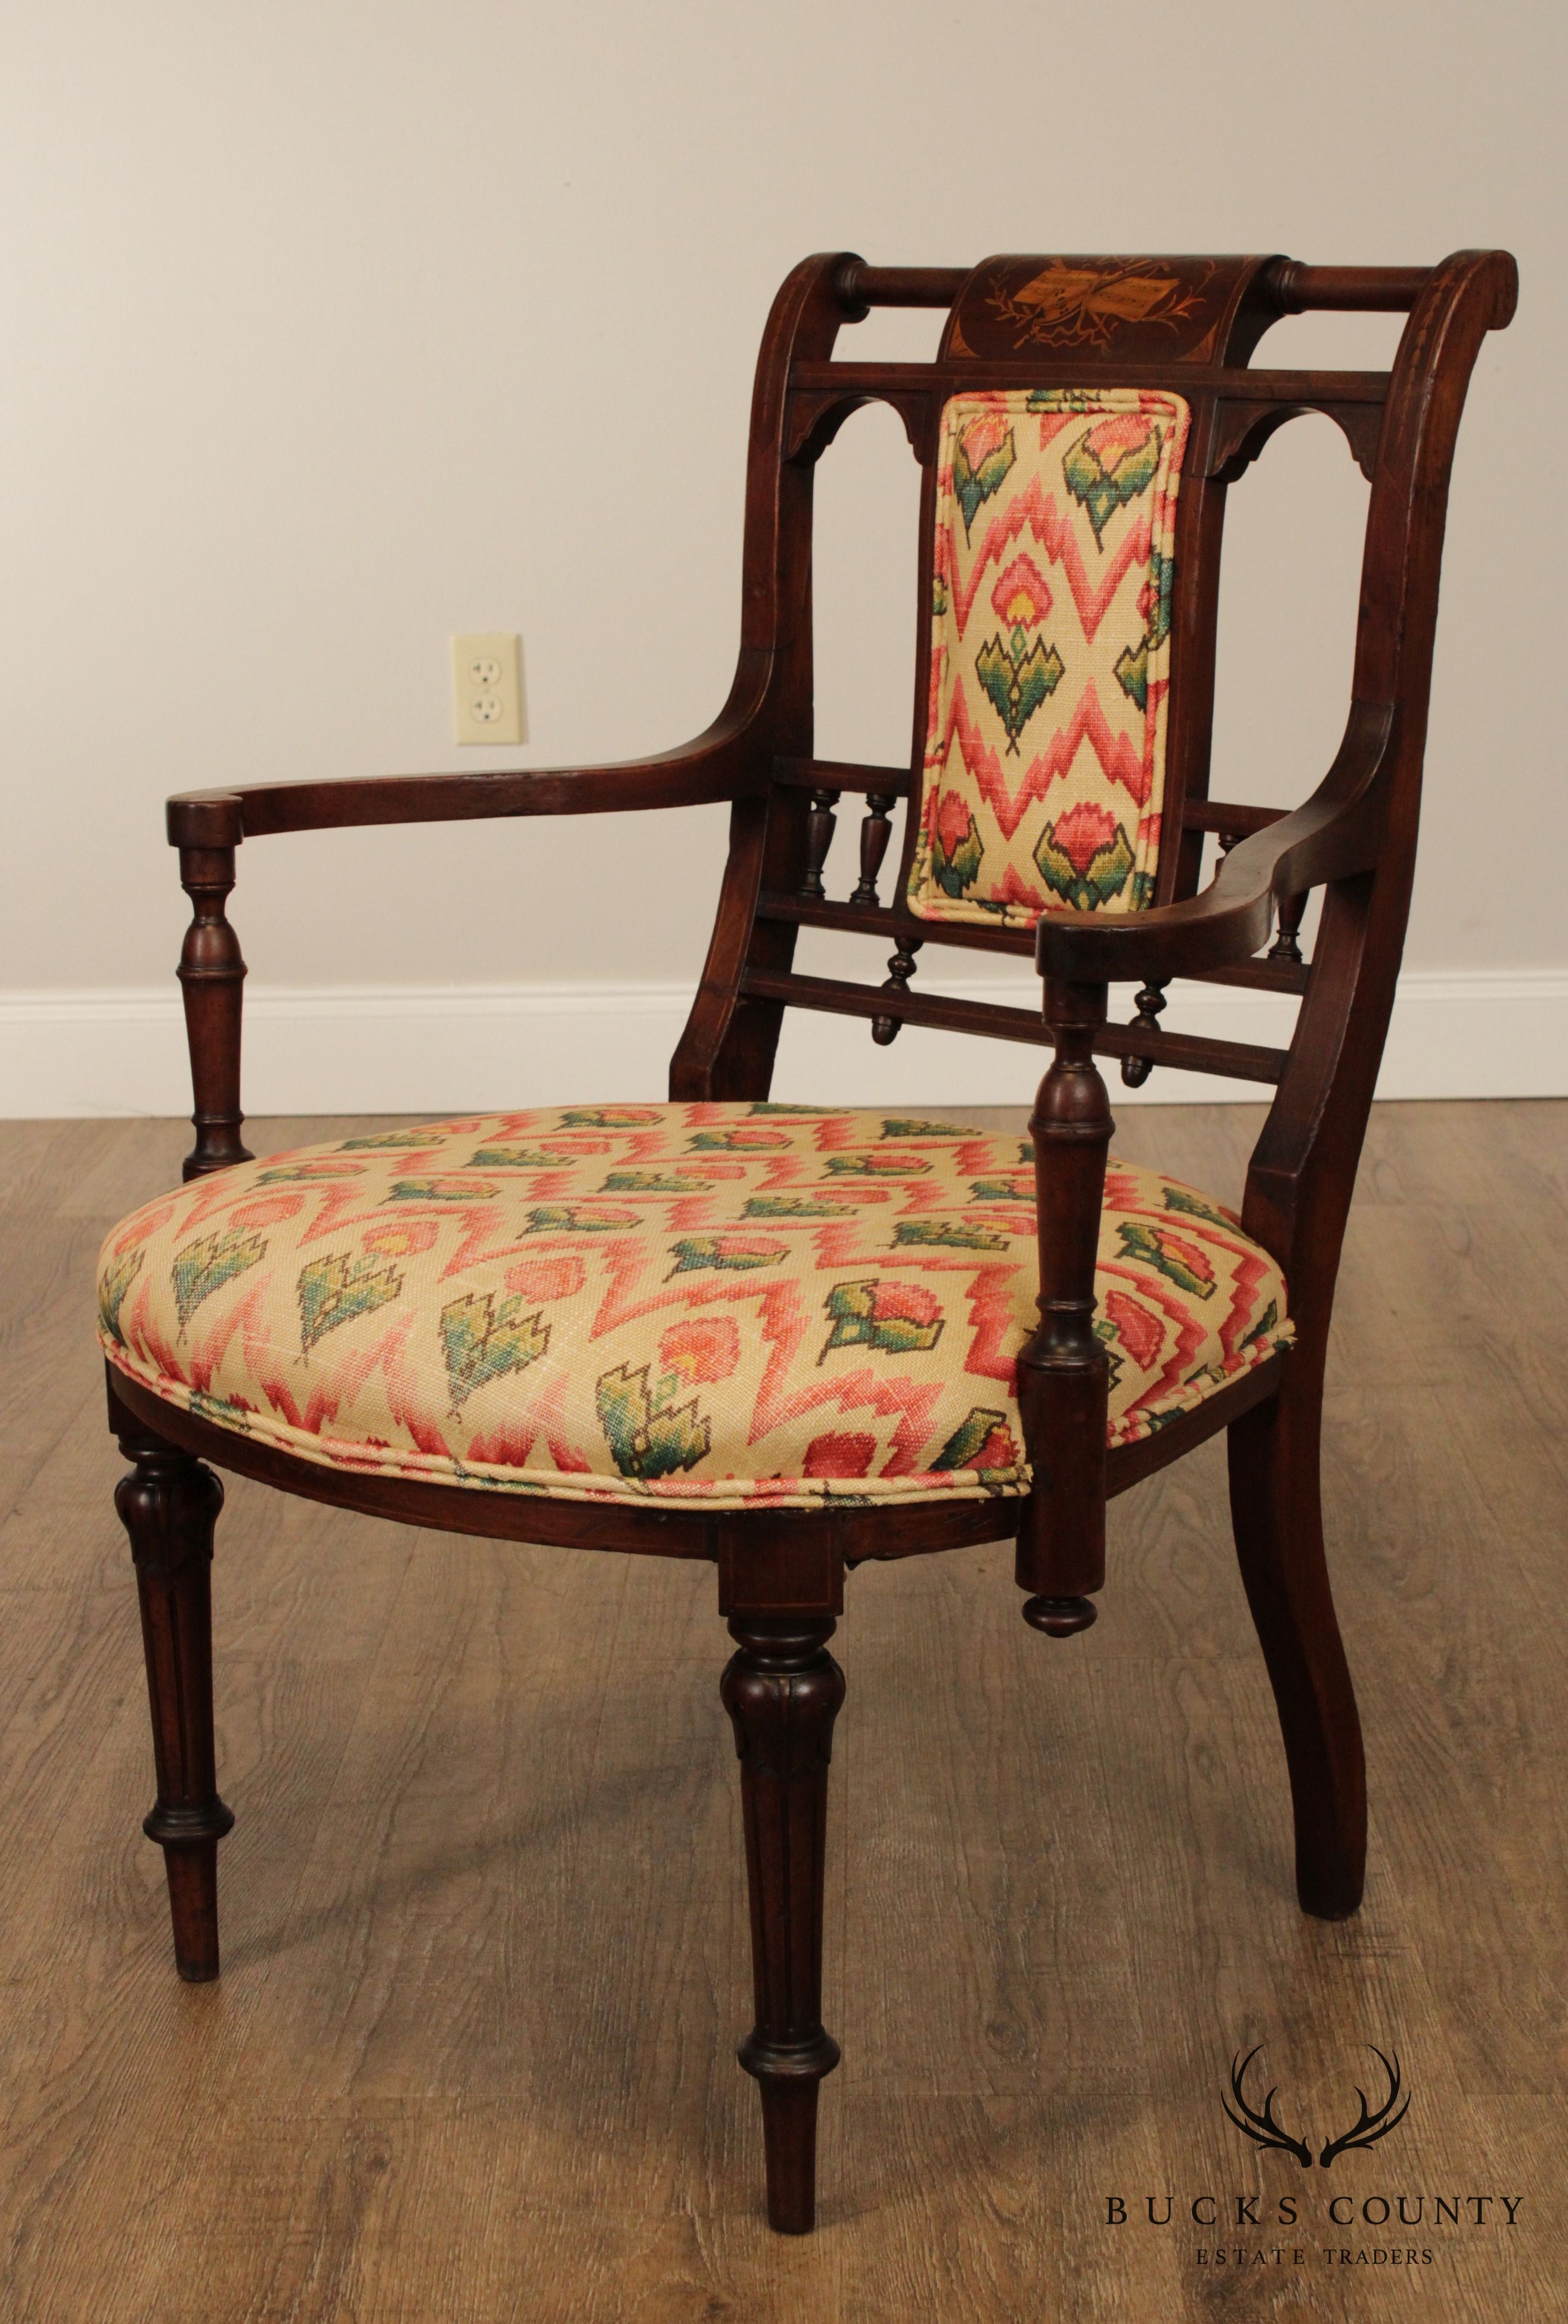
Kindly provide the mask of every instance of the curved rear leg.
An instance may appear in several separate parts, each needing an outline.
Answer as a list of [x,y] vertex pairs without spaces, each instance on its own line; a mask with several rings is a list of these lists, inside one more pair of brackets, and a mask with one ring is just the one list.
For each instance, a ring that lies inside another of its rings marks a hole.
[[1287,1378],[1279,1397],[1249,1410],[1228,1432],[1231,1500],[1236,1546],[1245,1588],[1278,1709],[1293,1797],[1298,1898],[1305,1911],[1324,1918],[1340,1919],[1355,1911],[1362,1896],[1366,1850],[1365,1769],[1360,1721],[1330,1588],[1323,1542],[1319,1471],[1321,1389],[1317,1380]]

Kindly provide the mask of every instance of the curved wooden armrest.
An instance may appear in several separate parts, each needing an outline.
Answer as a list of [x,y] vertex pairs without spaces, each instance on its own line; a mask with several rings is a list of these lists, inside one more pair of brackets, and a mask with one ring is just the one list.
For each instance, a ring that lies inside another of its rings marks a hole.
[[1079,982],[1160,979],[1240,963],[1254,955],[1269,936],[1275,902],[1370,867],[1375,859],[1386,805],[1379,774],[1386,763],[1394,713],[1389,705],[1353,701],[1341,749],[1319,788],[1303,806],[1234,847],[1220,864],[1215,880],[1200,895],[1176,904],[1124,915],[1093,912],[1047,912],[1038,922],[1036,958],[1040,975]]
[[760,695],[738,685],[730,704],[706,733],[679,749],[603,768],[280,783],[177,795],[167,805],[168,836],[180,852],[180,880],[194,907],[180,964],[195,1099],[197,1142],[183,1168],[187,1179],[251,1158],[241,1141],[240,1059],[244,961],[225,907],[235,878],[235,847],[249,835],[335,827],[675,807],[737,799],[763,788],[771,759],[758,741]]
[[752,719],[722,717],[700,737],[669,752],[604,767],[276,782],[175,795],[167,803],[168,840],[178,848],[232,847],[248,836],[324,828],[670,807],[733,799],[761,788],[764,761],[753,737]]

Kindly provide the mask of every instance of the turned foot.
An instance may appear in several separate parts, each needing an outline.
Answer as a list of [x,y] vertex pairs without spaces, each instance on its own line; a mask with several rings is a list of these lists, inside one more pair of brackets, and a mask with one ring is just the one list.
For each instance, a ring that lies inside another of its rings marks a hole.
[[1037,1595],[1027,1600],[1022,1609],[1023,1619],[1032,1627],[1052,1637],[1067,1637],[1086,1629],[1096,1621],[1099,1609],[1091,1599],[1080,1596],[1050,1597]]

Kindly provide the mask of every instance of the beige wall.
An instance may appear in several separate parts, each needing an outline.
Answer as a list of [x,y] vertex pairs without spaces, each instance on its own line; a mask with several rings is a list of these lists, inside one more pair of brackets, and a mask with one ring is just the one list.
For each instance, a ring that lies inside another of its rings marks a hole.
[[[678,742],[723,699],[733,655],[746,406],[754,345],[776,281],[808,249],[848,245],[880,262],[963,263],[992,249],[1282,249],[1311,261],[1416,262],[1464,244],[1507,243],[1521,261],[1518,321],[1482,352],[1455,478],[1412,964],[1429,972],[1563,969],[1562,499],[1563,490],[1563,20],[1556,5],[1195,5],[1167,12],[798,0],[791,6],[500,0],[14,0],[0,44],[0,264],[6,879],[0,994],[160,985],[183,923],[159,812],[170,788],[261,777],[595,761]],[[696,973],[723,847],[722,810],[661,818],[268,841],[245,847],[235,912],[257,979],[309,985],[680,981]],[[1342,722],[1362,483],[1325,421],[1279,438],[1233,501],[1217,785],[1288,801],[1322,770]],[[854,422],[823,475],[824,750],[898,759],[909,745],[915,472],[895,422],[877,412]],[[453,750],[446,638],[478,627],[521,632],[530,728],[521,753]],[[1384,318],[1282,325],[1268,351],[1376,362],[1393,343]],[[861,337],[919,351],[922,318],[878,318]]]

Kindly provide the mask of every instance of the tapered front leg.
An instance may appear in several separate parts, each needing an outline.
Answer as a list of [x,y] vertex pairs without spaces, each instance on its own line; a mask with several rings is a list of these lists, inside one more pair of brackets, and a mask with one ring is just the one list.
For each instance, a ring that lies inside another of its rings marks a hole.
[[188,1981],[209,1981],[219,1969],[217,1902],[217,1846],[235,1820],[216,1789],[211,1646],[210,1566],[214,1527],[225,1497],[217,1477],[192,1456],[123,1415],[118,1433],[122,1449],[136,1465],[116,1488],[115,1507],[129,1534],[138,1584],[157,1779],[157,1800],[143,1828],[164,1850],[178,1973]]
[[781,1615],[736,1615],[729,1624],[738,1646],[723,1676],[722,1697],[733,1726],[741,1766],[752,1940],[756,2024],[739,2052],[740,2062],[759,2082],[762,2104],[770,2224],[783,2233],[807,2233],[814,2223],[818,2083],[838,2063],[839,2047],[822,2026],[820,2012],[826,1797],[833,1725],[845,1692],[843,1674],[826,1649],[835,1620]]

